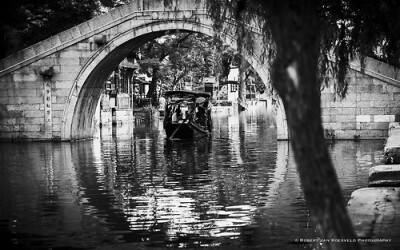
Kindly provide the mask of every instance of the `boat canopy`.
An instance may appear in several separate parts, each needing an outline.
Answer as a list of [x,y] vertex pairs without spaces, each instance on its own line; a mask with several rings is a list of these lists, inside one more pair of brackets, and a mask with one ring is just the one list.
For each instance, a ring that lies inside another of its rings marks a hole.
[[177,90],[175,91],[169,91],[165,92],[164,96],[167,97],[171,97],[186,98],[191,98],[195,97],[196,98],[200,97],[209,98],[211,97],[211,94],[207,92],[190,91],[184,90]]

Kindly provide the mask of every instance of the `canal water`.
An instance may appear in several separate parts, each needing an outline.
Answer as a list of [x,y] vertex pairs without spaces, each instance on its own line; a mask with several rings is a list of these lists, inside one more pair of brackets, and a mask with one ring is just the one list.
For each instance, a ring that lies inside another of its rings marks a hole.
[[[240,114],[219,112],[214,114],[213,134],[209,137],[200,137],[193,140],[167,140],[160,121],[144,124],[128,124],[102,129],[97,139],[77,142],[0,142],[0,238],[2,247],[17,249],[118,249],[214,248],[227,249],[315,249],[319,247],[314,243],[298,243],[302,239],[316,239],[317,235],[306,208],[291,150],[287,142],[276,142],[276,126],[273,118],[262,106]],[[381,162],[383,141],[337,141],[328,144],[346,200],[355,189],[367,186],[368,169]],[[376,247],[372,246],[368,249],[383,249],[381,245]]]

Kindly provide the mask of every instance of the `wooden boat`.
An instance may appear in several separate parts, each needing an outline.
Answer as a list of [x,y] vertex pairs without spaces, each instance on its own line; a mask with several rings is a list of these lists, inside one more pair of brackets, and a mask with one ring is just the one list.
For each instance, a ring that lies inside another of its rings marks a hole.
[[206,92],[186,91],[167,91],[164,95],[166,100],[165,107],[165,112],[163,126],[169,139],[176,138],[191,138],[195,133],[206,134],[210,133],[212,129],[211,110],[211,105],[210,100],[211,94]]

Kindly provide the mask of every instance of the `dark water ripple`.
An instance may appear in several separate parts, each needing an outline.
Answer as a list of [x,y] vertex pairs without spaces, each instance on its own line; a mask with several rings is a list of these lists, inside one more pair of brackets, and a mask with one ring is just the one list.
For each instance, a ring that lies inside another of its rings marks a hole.
[[[226,249],[311,249],[319,246],[306,244],[295,244],[295,240],[301,238],[313,238],[317,236],[305,204],[294,162],[288,144],[276,141],[276,132],[273,119],[267,113],[254,111],[236,115],[215,115],[213,135],[209,138],[197,138],[193,141],[168,141],[159,123],[103,129],[99,139],[69,143],[0,143],[0,239],[3,246],[16,249],[80,249],[84,248],[113,249],[217,248]],[[347,200],[355,188],[366,187],[368,168],[379,163],[383,146],[381,141],[355,142],[346,141],[328,144]]]

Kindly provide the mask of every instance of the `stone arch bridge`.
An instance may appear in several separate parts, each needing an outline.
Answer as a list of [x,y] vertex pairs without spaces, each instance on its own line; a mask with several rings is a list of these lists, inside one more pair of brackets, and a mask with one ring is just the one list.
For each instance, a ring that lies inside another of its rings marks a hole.
[[[40,42],[0,61],[0,140],[73,140],[93,137],[93,118],[104,82],[116,66],[133,50],[148,41],[161,36],[171,29],[213,35],[213,23],[208,15],[203,1],[193,0],[136,0]],[[349,90],[350,94],[341,102],[335,101],[333,91],[328,88],[322,91],[323,119],[326,135],[340,139],[367,138],[382,138],[386,136],[389,122],[393,122],[400,113],[400,77],[397,69],[369,58],[365,72],[361,72],[359,63],[354,62],[349,77],[350,83]],[[259,57],[262,48],[259,30],[249,25],[255,36],[255,53],[245,57],[265,82],[268,78],[268,70]],[[278,125],[278,139],[288,139],[285,117],[282,107],[278,107],[277,121]],[[236,47],[233,23],[225,22],[226,32],[222,34],[224,42],[232,47]]]

